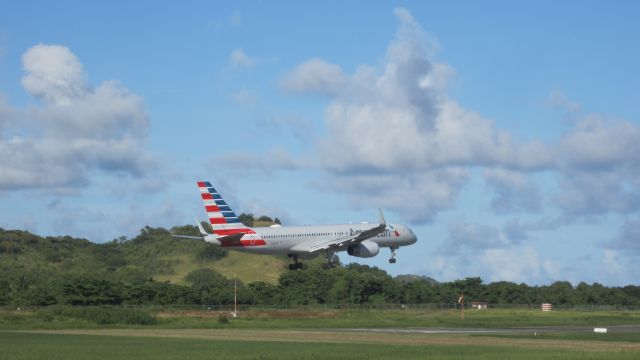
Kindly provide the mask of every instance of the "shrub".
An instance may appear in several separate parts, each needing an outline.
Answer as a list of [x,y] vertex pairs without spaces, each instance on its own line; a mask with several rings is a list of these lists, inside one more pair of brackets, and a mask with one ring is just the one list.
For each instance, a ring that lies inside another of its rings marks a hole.
[[86,320],[101,325],[115,324],[136,325],[152,325],[157,322],[156,318],[147,311],[140,309],[121,307],[55,307],[51,309],[51,314],[58,317]]

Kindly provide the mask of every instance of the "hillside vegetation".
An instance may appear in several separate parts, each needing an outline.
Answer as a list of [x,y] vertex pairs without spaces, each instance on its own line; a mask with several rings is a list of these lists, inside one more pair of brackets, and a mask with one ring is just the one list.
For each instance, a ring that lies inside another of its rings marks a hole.
[[186,235],[199,235],[195,226],[173,227],[170,231],[160,228],[143,227],[138,236],[130,240],[122,238],[107,243],[97,244],[84,239],[68,237],[41,237],[27,232],[15,230],[11,231],[0,229],[0,270],[4,273],[22,273],[26,277],[39,274],[94,275],[105,276],[111,279],[151,279],[161,282],[167,281],[176,284],[185,284],[185,278],[190,272],[200,269],[209,269],[217,271],[230,278],[235,276],[243,282],[260,281],[275,284],[286,267],[287,259],[283,257],[265,256],[232,252],[198,240],[172,237],[171,233]]
[[[392,277],[383,270],[355,264],[326,269],[321,266],[322,258],[305,263],[305,268],[297,271],[284,270],[289,261],[286,257],[245,254],[227,250],[193,239],[176,238],[170,234],[199,235],[196,226],[180,226],[169,229],[145,227],[133,239],[119,238],[107,243],[97,244],[88,240],[69,237],[43,237],[23,231],[0,229],[0,305],[46,305],[193,304],[204,305],[233,303],[234,278],[238,278],[237,287],[238,302],[242,304],[279,304],[302,305],[312,304],[455,303],[462,291],[466,301],[487,301],[491,304],[535,304],[550,302],[556,305],[621,305],[640,306],[640,286],[617,287],[581,283],[575,286],[563,280],[546,286],[531,286],[506,282],[484,283],[477,277],[441,283],[427,277],[411,275]],[[249,225],[269,225],[273,222],[267,217],[254,218],[243,213],[243,221]]]

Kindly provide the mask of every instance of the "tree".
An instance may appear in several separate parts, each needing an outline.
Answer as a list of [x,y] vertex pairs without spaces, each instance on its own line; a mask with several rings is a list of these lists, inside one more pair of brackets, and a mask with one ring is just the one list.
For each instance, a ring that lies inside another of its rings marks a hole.
[[314,304],[327,303],[330,289],[335,282],[340,269],[324,269],[316,265],[310,265],[302,270],[285,272],[280,276],[279,283],[279,287],[281,290],[281,299],[287,303],[296,304]]
[[227,250],[215,245],[207,243],[203,243],[201,247],[196,254],[196,258],[202,262],[213,261],[220,259],[228,255]]
[[67,276],[61,280],[61,291],[59,303],[74,305],[117,305],[123,303],[122,294],[122,284],[112,282],[103,278],[82,275],[78,276]]
[[471,300],[484,300],[486,296],[485,286],[483,285],[480,277],[468,277],[463,280],[458,280],[454,281],[451,285],[459,293],[464,293],[466,299]]
[[575,293],[573,287],[570,282],[564,281],[557,281],[547,288],[549,289],[548,297],[548,301],[554,304],[560,305],[569,304],[576,304]]
[[422,280],[414,280],[416,281],[407,282],[401,285],[402,302],[406,304],[433,303],[437,302],[436,294],[433,286],[426,281]]
[[[185,277],[186,280],[192,283],[191,289],[197,302],[201,304],[215,305],[224,304],[232,304],[234,297],[234,281],[228,279],[211,269],[200,269],[192,272]],[[242,282],[236,281],[237,288],[238,302],[243,303],[254,303],[253,295],[246,289]]]
[[253,226],[255,221],[254,216],[253,214],[249,214],[241,213],[238,217],[239,221],[246,226],[252,227]]
[[255,299],[255,303],[261,305],[270,305],[277,304],[281,302],[280,297],[280,291],[278,287],[274,285],[259,281],[257,282],[252,282],[248,284],[248,290],[252,293],[252,297]]

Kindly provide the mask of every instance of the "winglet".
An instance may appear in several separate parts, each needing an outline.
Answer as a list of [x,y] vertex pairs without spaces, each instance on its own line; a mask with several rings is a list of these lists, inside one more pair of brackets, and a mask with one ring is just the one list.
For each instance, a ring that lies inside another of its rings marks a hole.
[[382,225],[386,225],[386,223],[383,213],[381,209],[379,209],[379,223]]
[[196,226],[197,226],[201,234],[204,236],[210,235],[210,234],[206,232],[201,223],[196,219],[195,220]]

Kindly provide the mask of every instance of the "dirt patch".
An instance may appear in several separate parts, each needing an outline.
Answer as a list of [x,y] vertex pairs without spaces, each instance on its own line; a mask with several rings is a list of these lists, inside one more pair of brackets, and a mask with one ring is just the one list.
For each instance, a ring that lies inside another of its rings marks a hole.
[[[257,311],[239,312],[240,317],[252,319],[287,318],[333,318],[339,315],[339,311],[322,311],[290,310],[282,310],[280,311]],[[160,318],[192,317],[197,318],[217,318],[220,316],[229,316],[231,312],[226,310],[225,311],[209,310],[186,310],[184,311],[161,312],[154,314]]]
[[258,319],[267,318],[334,318],[341,314],[337,311],[321,311],[289,310],[285,310],[283,311],[255,312],[247,312],[242,314],[243,317],[252,318],[260,318]]
[[187,310],[183,311],[161,312],[153,314],[159,318],[172,318],[181,317],[204,318],[216,318],[222,315],[228,316],[231,313],[228,311],[215,311],[207,310],[209,311],[195,310]]

